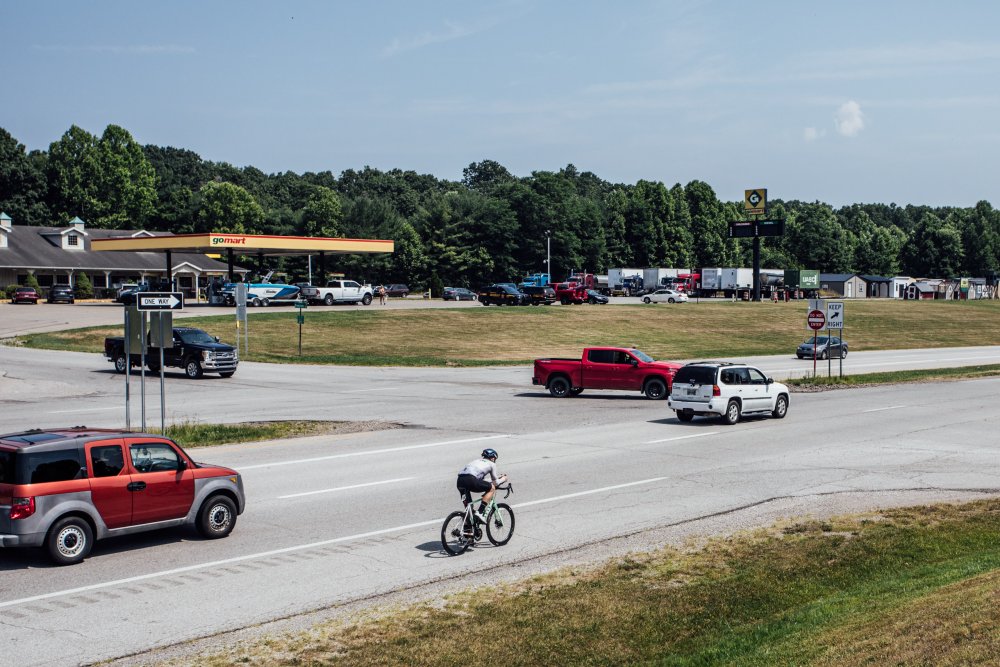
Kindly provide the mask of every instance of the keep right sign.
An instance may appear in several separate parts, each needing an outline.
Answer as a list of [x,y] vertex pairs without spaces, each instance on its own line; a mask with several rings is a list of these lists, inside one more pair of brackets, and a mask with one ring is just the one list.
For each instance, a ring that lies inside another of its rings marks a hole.
[[831,301],[826,303],[826,327],[830,329],[843,329],[844,325],[844,302]]

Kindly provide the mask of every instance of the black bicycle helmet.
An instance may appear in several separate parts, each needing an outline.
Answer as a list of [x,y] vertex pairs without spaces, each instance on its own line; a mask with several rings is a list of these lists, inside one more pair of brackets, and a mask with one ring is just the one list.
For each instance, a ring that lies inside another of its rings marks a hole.
[[491,448],[487,448],[482,451],[481,456],[482,458],[491,460],[495,462],[498,458],[498,454],[495,450]]

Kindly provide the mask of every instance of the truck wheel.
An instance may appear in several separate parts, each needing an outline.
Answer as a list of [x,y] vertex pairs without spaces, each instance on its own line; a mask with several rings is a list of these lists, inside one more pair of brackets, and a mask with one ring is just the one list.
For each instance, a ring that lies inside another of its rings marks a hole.
[[159,373],[160,367],[158,363],[151,361],[147,363],[148,368],[151,373]]
[[216,539],[223,538],[229,535],[235,526],[237,518],[236,508],[232,500],[222,495],[216,495],[211,497],[204,503],[199,511],[197,522],[197,527],[202,536],[208,539]]
[[480,300],[480,303],[484,306],[488,306],[491,304],[490,303],[489,299],[485,298],[484,298]]
[[129,369],[129,364],[124,353],[118,353],[114,358],[114,363],[115,371],[120,374],[126,373]]
[[90,554],[93,542],[93,533],[89,524],[80,517],[70,516],[57,521],[52,527],[47,535],[45,545],[51,559],[59,565],[69,565],[79,563]]
[[646,304],[650,304],[651,302],[651,300],[648,296],[643,298],[643,302]]
[[249,304],[255,307],[260,307],[261,303],[260,299],[257,297],[253,297],[253,298]]
[[738,401],[732,399],[728,404],[725,412],[721,417],[724,424],[731,425],[735,425],[740,420],[740,407]]
[[203,371],[200,363],[197,359],[191,358],[185,363],[185,372],[188,378],[195,379],[201,378],[203,375]]
[[328,293],[324,298],[323,303],[327,306],[333,306],[334,302],[334,298],[333,298],[332,294]]
[[643,392],[647,398],[654,400],[660,400],[666,397],[666,384],[662,379],[656,378],[651,378],[646,383],[644,387]]
[[367,306],[371,304],[373,298],[371,294],[365,294],[362,300],[363,305]]
[[571,394],[571,390],[572,388],[567,378],[560,376],[550,379],[549,386],[550,393],[553,397],[562,398]]

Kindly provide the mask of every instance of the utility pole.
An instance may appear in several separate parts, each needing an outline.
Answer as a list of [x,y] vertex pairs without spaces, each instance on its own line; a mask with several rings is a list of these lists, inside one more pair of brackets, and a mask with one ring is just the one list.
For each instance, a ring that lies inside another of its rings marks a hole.
[[553,282],[553,276],[551,266],[551,233],[550,229],[545,231],[546,237],[547,252],[546,265],[546,271],[548,275],[548,279],[550,283]]

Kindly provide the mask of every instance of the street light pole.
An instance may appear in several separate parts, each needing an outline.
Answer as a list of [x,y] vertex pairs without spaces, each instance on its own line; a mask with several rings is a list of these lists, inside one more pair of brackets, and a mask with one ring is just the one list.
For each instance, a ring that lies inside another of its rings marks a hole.
[[550,250],[551,246],[551,230],[546,230],[547,251],[546,266],[548,277],[549,282],[552,283],[551,258],[551,254]]

